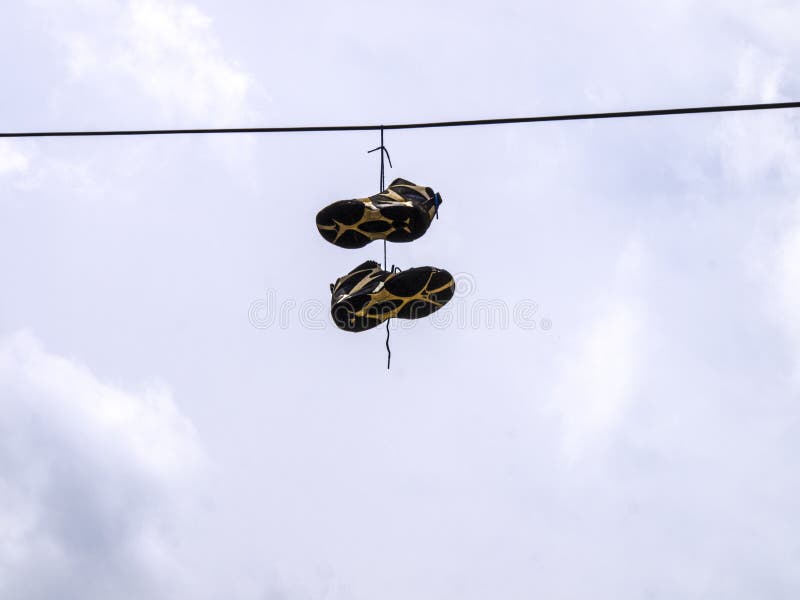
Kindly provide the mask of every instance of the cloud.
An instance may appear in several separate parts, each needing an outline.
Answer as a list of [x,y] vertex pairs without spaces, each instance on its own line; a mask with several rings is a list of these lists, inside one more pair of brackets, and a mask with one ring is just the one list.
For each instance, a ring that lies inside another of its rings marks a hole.
[[793,206],[793,214],[789,221],[789,225],[784,232],[775,249],[773,268],[771,274],[772,288],[775,294],[774,306],[777,310],[778,320],[793,344],[795,377],[800,381],[800,197]]
[[[48,91],[48,111],[33,115],[31,129],[108,129],[242,125],[256,119],[260,113],[254,106],[264,106],[264,97],[251,74],[228,56],[216,34],[213,20],[193,3],[170,0],[82,0],[68,6],[56,0],[28,0],[37,21],[37,28],[57,51],[52,64],[62,67]],[[16,146],[0,145],[0,173],[19,172],[14,184],[16,191],[29,192],[57,186],[64,196],[72,196],[82,202],[120,200],[141,178],[155,173],[148,162],[157,156],[160,167],[172,177],[186,169],[186,154],[197,148],[209,149],[214,165],[220,164],[237,173],[236,182],[251,176],[253,141],[249,136],[172,137],[167,144],[163,138],[135,138],[98,141],[71,139],[68,145],[48,140],[32,141],[24,155]]]
[[578,458],[584,450],[597,444],[619,424],[635,389],[639,364],[642,317],[635,295],[629,288],[638,277],[642,267],[643,251],[640,240],[632,239],[619,255],[614,277],[607,293],[598,291],[592,303],[599,312],[569,346],[569,352],[561,357],[559,374],[555,383],[551,403],[561,420],[564,449],[570,458]]
[[166,390],[151,388],[135,394],[98,380],[89,369],[72,360],[50,353],[30,333],[17,333],[0,338],[0,466],[0,528],[0,594],[5,598],[51,598],[55,597],[114,598],[159,597],[180,575],[167,524],[173,517],[183,491],[204,464],[193,426],[179,411]]
[[8,174],[27,171],[29,165],[29,158],[19,150],[8,140],[0,140],[0,176]]
[[[61,119],[83,115],[87,103],[94,104],[98,110],[91,112],[94,119],[105,112],[116,117],[127,116],[125,123],[129,124],[131,115],[148,115],[151,120],[154,112],[162,120],[211,123],[217,125],[244,122],[258,113],[252,108],[252,96],[258,89],[254,79],[238,62],[227,57],[214,29],[213,20],[193,3],[176,0],[85,0],[67,5],[54,0],[29,0],[40,22],[40,28],[57,43],[59,53],[55,60],[66,69],[67,80],[54,90],[51,106],[62,113]],[[265,99],[259,98],[262,107]]]
[[[737,115],[728,119],[718,130],[722,184],[732,198],[741,197],[753,208],[754,241],[743,240],[742,244],[748,244],[749,261],[757,279],[764,285],[766,310],[790,343],[796,378],[800,379],[800,195],[796,191],[800,182],[800,143],[797,136],[800,125],[796,111],[768,112],[758,114]],[[767,101],[791,100],[791,90],[800,88],[800,80],[787,65],[788,57],[783,53],[750,44],[744,49],[739,57],[735,86],[735,100],[755,97]],[[765,18],[771,25],[776,25],[774,13],[768,13]]]

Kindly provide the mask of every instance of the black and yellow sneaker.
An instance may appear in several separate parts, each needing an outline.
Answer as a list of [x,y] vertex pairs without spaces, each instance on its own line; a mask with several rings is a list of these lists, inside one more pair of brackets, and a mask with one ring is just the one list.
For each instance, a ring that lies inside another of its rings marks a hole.
[[383,270],[377,262],[367,260],[331,285],[331,315],[337,326],[343,330],[357,332],[373,328],[389,318],[415,319],[427,316],[439,309],[453,297],[455,285],[453,277],[445,270],[427,266],[391,273]]
[[330,242],[338,246],[351,249],[363,247],[372,241],[384,239],[393,242],[409,242],[419,238],[427,231],[442,201],[441,196],[430,188],[416,185],[406,180],[397,178],[393,181],[384,192],[366,198],[337,201],[318,212],[316,219],[316,224],[321,235]]

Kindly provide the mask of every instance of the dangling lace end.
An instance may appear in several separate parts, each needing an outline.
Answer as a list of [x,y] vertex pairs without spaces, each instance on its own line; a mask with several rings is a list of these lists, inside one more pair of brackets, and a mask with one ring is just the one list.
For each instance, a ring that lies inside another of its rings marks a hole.
[[387,351],[387,370],[391,369],[390,368],[391,358],[391,350],[389,344],[390,335],[389,320],[387,320],[386,325],[386,343],[385,343]]

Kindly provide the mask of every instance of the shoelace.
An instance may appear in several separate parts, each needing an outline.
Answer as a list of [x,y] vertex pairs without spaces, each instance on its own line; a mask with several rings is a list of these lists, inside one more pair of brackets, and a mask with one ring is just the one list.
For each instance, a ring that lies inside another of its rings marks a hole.
[[[368,151],[368,153],[380,151],[381,160],[380,163],[380,182],[379,193],[384,191],[385,187],[385,178],[384,155],[388,160],[390,168],[393,168],[389,153],[384,144],[384,127],[380,126],[380,145],[372,150]],[[385,343],[387,351],[387,370],[390,369],[391,357],[391,352],[389,344],[390,335],[390,331],[389,327],[390,319],[386,319],[386,341]],[[387,267],[387,244],[384,238],[383,243],[384,258],[383,263],[384,271]]]
[[435,218],[438,219],[438,208],[441,203],[441,197],[439,193],[438,192],[434,194],[433,199],[435,207]]

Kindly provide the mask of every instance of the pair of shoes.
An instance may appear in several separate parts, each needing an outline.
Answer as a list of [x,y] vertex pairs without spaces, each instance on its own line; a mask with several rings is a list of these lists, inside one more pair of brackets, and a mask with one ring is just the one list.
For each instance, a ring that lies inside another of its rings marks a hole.
[[[383,270],[377,262],[367,261],[351,270],[331,285],[331,313],[334,323],[343,330],[357,332],[373,328],[390,318],[415,319],[430,315],[440,308],[452,298],[455,286],[453,278],[446,270],[428,266],[414,268],[398,272],[393,268],[391,272]],[[345,248],[360,248],[373,241],[410,242],[424,235],[436,215],[442,201],[441,196],[430,188],[416,185],[406,180],[397,178],[383,192],[366,198],[338,201],[321,210],[316,217],[317,228],[324,239],[336,245]]]

